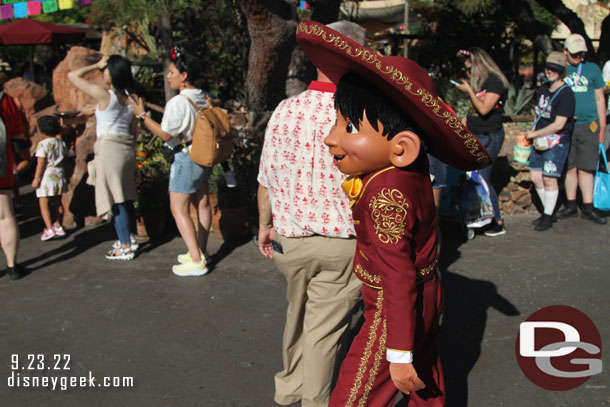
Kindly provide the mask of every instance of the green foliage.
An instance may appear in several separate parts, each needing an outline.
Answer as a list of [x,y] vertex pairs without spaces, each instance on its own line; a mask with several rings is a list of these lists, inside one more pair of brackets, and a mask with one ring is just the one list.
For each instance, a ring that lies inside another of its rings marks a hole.
[[504,105],[504,114],[507,116],[512,116],[522,114],[530,114],[533,107],[531,103],[537,90],[533,89],[529,89],[522,79],[520,79],[514,82],[511,82],[507,93],[507,98]]
[[136,184],[138,195],[138,200],[136,203],[136,208],[140,214],[147,210],[165,208],[169,207],[169,199],[167,187],[169,180],[169,171],[170,167],[163,157],[162,150],[163,141],[159,138],[146,131],[141,131],[137,137],[136,144],[136,159],[138,170]]
[[174,41],[190,54],[195,56],[201,63],[204,81],[203,87],[219,96],[224,101],[231,99],[244,100],[244,84],[248,62],[249,38],[245,18],[235,0],[208,0],[205,13],[194,12],[185,14],[174,20]]

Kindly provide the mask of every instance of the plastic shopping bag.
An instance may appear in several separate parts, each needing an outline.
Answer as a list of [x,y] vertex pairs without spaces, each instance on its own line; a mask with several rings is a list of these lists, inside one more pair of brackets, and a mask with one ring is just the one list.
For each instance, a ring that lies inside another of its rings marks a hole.
[[477,171],[465,172],[465,178],[461,188],[459,208],[465,225],[469,228],[480,228],[490,223],[494,216],[494,212],[489,193],[489,187],[483,178],[479,175]]

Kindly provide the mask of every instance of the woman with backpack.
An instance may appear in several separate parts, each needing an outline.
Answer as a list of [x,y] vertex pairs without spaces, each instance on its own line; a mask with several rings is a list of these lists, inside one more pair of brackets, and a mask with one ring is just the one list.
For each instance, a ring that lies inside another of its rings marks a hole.
[[[179,90],[179,94],[173,97],[167,102],[162,120],[160,124],[146,114],[143,101],[140,97],[130,101],[133,112],[150,131],[165,142],[166,156],[171,161],[169,188],[170,208],[180,234],[187,248],[187,252],[176,257],[179,264],[172,266],[172,272],[179,276],[202,276],[208,272],[205,255],[211,220],[211,211],[208,194],[208,182],[212,168],[201,166],[192,161],[189,155],[197,114],[194,104],[199,108],[207,107],[210,103],[208,94],[195,86],[201,72],[200,64],[189,55],[183,55],[178,47],[173,47],[170,52],[172,61],[168,70],[167,79],[171,88]],[[190,215],[190,202],[197,208],[199,225],[197,231]]]

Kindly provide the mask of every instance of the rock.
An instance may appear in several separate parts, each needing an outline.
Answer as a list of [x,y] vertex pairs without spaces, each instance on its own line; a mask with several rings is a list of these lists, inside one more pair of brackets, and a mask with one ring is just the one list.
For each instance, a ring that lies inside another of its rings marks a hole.
[[517,207],[526,208],[532,205],[532,199],[530,193],[529,195],[529,191],[525,191],[525,195],[524,193],[519,199],[515,201],[515,206]]
[[[81,67],[90,65],[98,61],[103,56],[99,52],[80,46],[74,46],[68,52],[66,56],[55,69],[53,72],[53,89],[54,97],[60,111],[78,110],[87,115],[93,114],[95,110],[96,104],[95,100],[78,89],[72,84],[68,78],[68,73],[71,71]],[[96,70],[85,75],[84,78],[103,87],[104,83],[102,71]]]
[[513,215],[523,214],[526,213],[525,209],[519,206],[516,206],[516,204],[512,212]]
[[25,80],[19,76],[10,80],[5,83],[4,90],[9,96],[13,97],[24,113],[25,119],[26,133],[32,136],[36,128],[36,121],[34,117],[35,112],[53,104],[47,96],[47,91],[41,86],[33,82]]
[[519,188],[518,190],[511,193],[511,200],[515,202],[516,202],[520,199],[525,195],[529,195],[529,191],[522,188]]
[[499,202],[504,202],[509,201],[511,200],[511,196],[510,192],[506,190],[502,190],[498,195],[498,198]]
[[507,201],[502,203],[502,212],[505,214],[512,214],[515,206],[514,202],[510,201]]

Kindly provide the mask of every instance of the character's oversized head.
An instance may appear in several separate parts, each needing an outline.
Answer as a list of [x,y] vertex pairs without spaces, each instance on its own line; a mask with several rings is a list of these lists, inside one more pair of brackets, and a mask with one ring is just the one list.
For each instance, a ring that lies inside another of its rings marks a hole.
[[297,42],[315,66],[337,85],[336,103],[337,111],[337,125],[327,140],[342,172],[356,175],[368,173],[392,164],[399,167],[405,167],[418,157],[422,139],[426,142],[428,153],[453,166],[464,170],[472,170],[486,167],[491,164],[490,156],[478,140],[445,105],[437,96],[434,84],[426,72],[411,59],[400,57],[384,57],[323,25],[312,21],[302,21],[297,28]]

